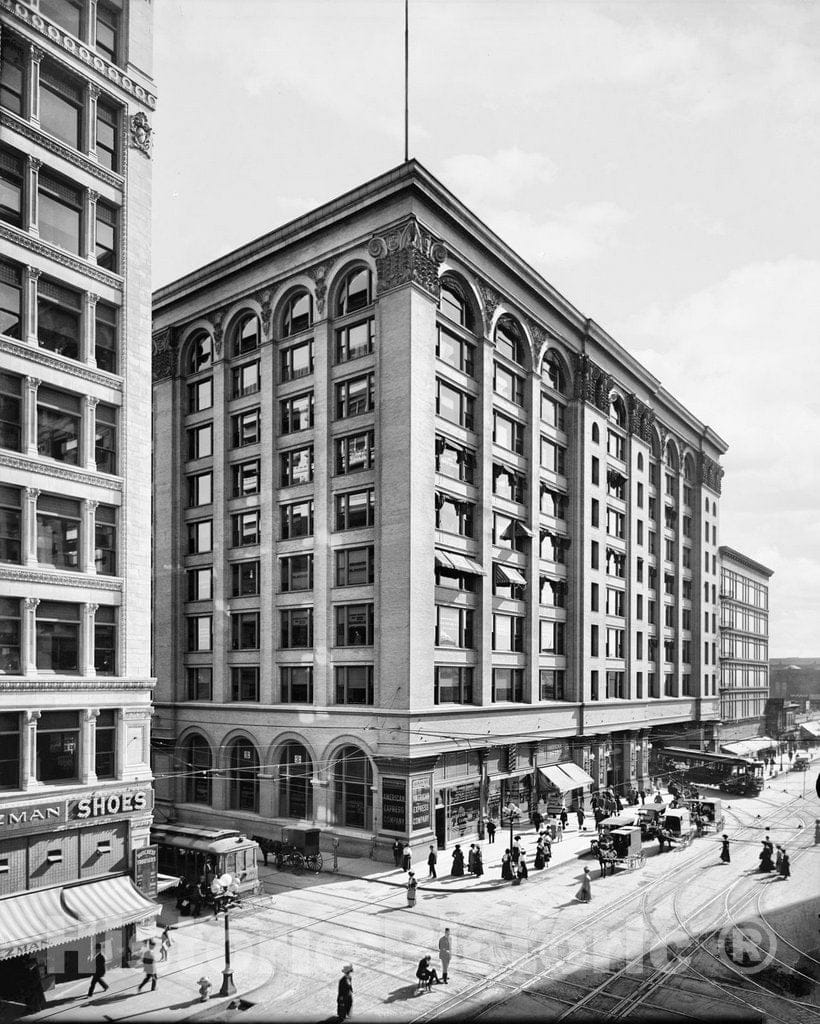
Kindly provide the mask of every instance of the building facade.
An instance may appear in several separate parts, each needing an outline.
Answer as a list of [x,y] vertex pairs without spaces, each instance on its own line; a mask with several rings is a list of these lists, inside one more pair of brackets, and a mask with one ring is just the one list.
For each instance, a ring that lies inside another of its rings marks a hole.
[[146,367],[150,349],[150,116],[153,109],[150,0],[0,0],[0,175],[2,179],[0,288],[0,774],[0,996],[36,1000],[28,981],[86,971],[97,941],[105,941],[107,956],[116,961],[128,936],[125,927],[154,911],[129,882],[135,851],[148,846],[153,799],[150,765],[150,550],[150,447],[151,385]]
[[769,740],[777,740],[776,734],[763,735],[766,731],[766,712],[769,693],[768,623],[769,619],[769,581],[773,571],[726,545],[719,548],[720,579],[720,667],[721,741],[725,743],[758,739],[761,750],[769,750]]
[[157,679],[155,734],[158,814],[190,822],[226,824],[256,835],[311,822],[355,849],[375,836],[381,848],[400,836],[419,846],[482,834],[485,817],[525,811],[541,797],[570,803],[591,789],[646,785],[652,739],[711,741],[719,712],[717,652],[717,561],[722,441],[595,323],[581,314],[413,160],[162,289],[154,294],[154,668]]

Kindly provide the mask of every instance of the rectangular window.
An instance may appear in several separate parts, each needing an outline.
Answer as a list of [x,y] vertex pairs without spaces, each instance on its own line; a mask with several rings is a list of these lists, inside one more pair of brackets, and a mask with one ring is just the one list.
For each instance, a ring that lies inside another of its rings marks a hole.
[[497,412],[493,412],[493,442],[505,450],[518,454],[524,454],[524,425]]
[[21,560],[22,525],[22,494],[21,489],[0,485],[0,562],[20,564]]
[[636,578],[637,582],[643,582],[644,576],[644,561],[642,558],[638,558],[636,562]]
[[548,607],[561,608],[566,607],[566,600],[567,596],[566,583],[560,580],[551,580],[541,576],[540,583],[540,591],[539,600],[540,604]]
[[233,464],[231,466],[232,497],[242,497],[259,493],[260,489],[260,459],[254,459],[246,462]]
[[493,467],[492,480],[493,493],[514,502],[524,503],[526,499],[526,476],[510,468],[496,463]]
[[314,368],[313,345],[314,340],[310,339],[281,350],[280,361],[280,374],[282,383],[304,377],[312,373]]
[[95,772],[98,779],[116,778],[116,748],[117,726],[117,712],[113,709],[102,709],[97,719],[95,731]]
[[599,543],[596,541],[591,541],[591,568],[595,570],[599,569]]
[[2,48],[0,52],[0,107],[22,116],[23,108],[23,95],[27,58],[22,45],[17,39],[5,30],[2,35]]
[[55,68],[43,62],[40,69],[40,126],[45,131],[61,140],[74,149],[81,149],[81,140],[82,115],[84,103],[82,87],[78,82],[63,75]]
[[213,495],[213,476],[211,471],[187,477],[188,491],[188,507],[198,507],[211,504]]
[[231,395],[233,399],[257,393],[260,388],[260,361],[256,360],[231,369]]
[[525,551],[525,543],[528,538],[526,532],[522,528],[523,524],[519,525],[520,521],[499,513],[493,513],[493,544],[518,551]]
[[36,658],[38,670],[58,672],[79,672],[80,605],[60,602],[41,601],[37,609],[36,634]]
[[99,504],[94,515],[94,559],[97,575],[115,576],[117,572],[117,507]]
[[619,578],[625,578],[626,555],[611,548],[607,548],[606,555],[606,571],[607,575]]
[[671,562],[675,562],[675,542],[671,539],[665,539],[665,560]]
[[594,528],[599,526],[599,501],[596,499],[592,499],[591,504],[591,524]]
[[542,422],[559,430],[565,431],[565,407],[545,393],[541,392],[541,396],[540,415]]
[[258,443],[260,436],[260,412],[259,407],[231,416],[231,444],[232,448],[242,447]]
[[624,640],[625,630],[608,627],[606,631],[606,658],[616,658],[620,659],[624,657]]
[[543,437],[541,439],[541,446],[540,461],[542,468],[555,473],[563,475],[566,471],[566,449]]
[[190,555],[206,553],[212,551],[212,519],[187,523],[188,535],[188,549],[187,553]]
[[280,453],[280,485],[284,487],[308,483],[313,480],[314,464],[314,454],[313,445],[301,448],[291,449]]
[[599,584],[595,583],[591,583],[591,600],[590,607],[592,611],[599,611]]
[[205,567],[187,570],[187,597],[188,601],[208,601],[212,599],[212,588],[213,572],[211,567]]
[[108,605],[100,605],[95,613],[94,630],[94,662],[96,675],[116,675],[116,649],[117,645],[116,618],[116,607]]
[[[21,340],[22,294],[19,269],[15,265],[0,261],[0,333],[9,338]],[[4,411],[3,404],[6,400],[9,382],[18,381],[17,392],[19,396],[19,379],[3,373],[0,377],[0,430],[3,430]]]
[[599,675],[598,670],[592,670],[590,676],[590,692],[591,700],[595,701],[599,700]]
[[118,168],[118,140],[119,130],[118,125],[119,119],[117,109],[98,99],[97,106],[96,141],[97,158],[100,165],[116,172]]
[[590,654],[593,658],[599,656],[599,626],[596,624],[591,624],[590,629]]
[[312,428],[314,421],[314,404],[313,391],[286,399],[280,402],[281,433],[285,435],[299,432]]
[[635,655],[637,659],[643,659],[643,638],[644,634],[639,631],[636,634],[636,638]]
[[692,550],[688,545],[684,545],[682,549],[682,564],[684,568],[692,568]]
[[342,705],[348,704],[357,705],[374,705],[373,665],[346,665],[335,667],[335,703]]
[[597,457],[593,456],[591,462],[591,481],[593,485],[598,485],[600,481],[600,461]]
[[119,272],[117,233],[118,214],[116,208],[98,199],[96,206],[95,238],[96,244],[96,257],[97,265],[115,273]]
[[79,778],[80,760],[80,726],[79,711],[44,711],[37,722],[36,735],[36,779],[42,783],[67,781]]
[[468,483],[473,483],[476,460],[476,455],[474,451],[442,437],[436,436],[436,472],[456,480]]
[[657,518],[657,505],[656,498],[650,497],[648,501],[648,516],[650,520],[655,521]]
[[625,676],[624,672],[618,671],[606,671],[606,699],[623,699],[625,695],[625,689],[624,684],[625,680]]
[[308,704],[313,703],[313,666],[281,666],[280,671],[280,698],[282,704]]
[[435,528],[439,530],[467,537],[473,537],[474,517],[475,507],[473,503],[459,500],[437,492],[435,496]]
[[469,649],[474,646],[474,613],[473,609],[443,605],[436,605],[435,647]]
[[625,613],[625,592],[619,589],[607,587],[606,594],[606,614],[610,615],[623,617]]
[[311,590],[313,586],[313,554],[305,553],[280,559],[280,569],[281,591],[285,592],[304,591]]
[[667,495],[674,496],[675,492],[675,479],[673,475],[669,474],[665,474],[665,492]]
[[[19,674],[21,667],[21,621],[20,600],[0,597],[0,674]],[[2,777],[3,758],[0,758],[0,777]]]
[[313,607],[287,609],[280,611],[281,649],[304,649],[313,647]]
[[514,668],[493,668],[492,687],[492,702],[521,702],[523,698],[523,670]]
[[495,613],[493,617],[492,650],[500,652],[523,652],[524,646],[524,617]]
[[365,585],[374,583],[374,545],[338,550],[335,555],[336,565],[336,586],[340,587]]
[[188,616],[187,621],[187,635],[188,643],[187,648],[189,652],[212,651],[212,615],[201,615],[199,616]]
[[41,279],[38,286],[38,338],[39,346],[57,354],[76,360],[80,357],[81,310],[81,298],[80,293],[47,279]]
[[37,390],[37,430],[38,454],[66,463],[76,465],[79,461],[79,450],[81,425],[80,398],[42,385]]
[[[435,586],[465,593],[471,593],[475,592],[476,577],[468,573],[457,572],[447,567],[435,566]],[[493,580],[493,594],[499,593],[503,594],[507,592],[497,589],[497,581],[494,575]],[[523,590],[519,599],[523,599]]]
[[439,325],[437,329],[436,356],[444,362],[456,369],[470,376],[474,376],[474,352],[475,346],[451,333]]
[[99,54],[112,63],[118,63],[119,21],[120,16],[117,10],[102,2],[98,2],[97,7],[96,38],[96,48]]
[[638,507],[642,509],[644,506],[644,485],[641,483],[637,483],[637,503]]
[[675,640],[664,640],[664,662],[671,663],[675,661]]
[[313,517],[314,505],[312,500],[306,500],[281,506],[281,536],[283,540],[313,536]]
[[437,378],[436,385],[436,414],[448,421],[469,430],[474,430],[474,399],[468,395]]
[[494,363],[494,390],[496,394],[520,406],[524,406],[524,380],[516,374],[503,367],[498,363]]
[[212,701],[212,668],[208,666],[191,666],[186,669],[187,693],[186,699],[190,701]]
[[335,618],[336,630],[335,641],[337,646],[344,647],[372,646],[374,641],[374,605],[368,604],[339,605],[335,607]]
[[638,520],[636,525],[637,527],[637,541],[638,545],[643,545],[644,541],[644,524],[642,520]]
[[38,563],[62,570],[79,571],[81,516],[80,501],[42,494],[37,499],[37,557]]
[[231,597],[255,596],[259,594],[260,590],[259,580],[260,576],[260,564],[258,560],[231,563]]
[[95,360],[98,368],[109,373],[118,373],[117,312],[116,308],[98,301],[95,312]]
[[231,650],[254,650],[259,648],[259,612],[253,611],[234,612],[231,616]]
[[622,474],[610,469],[607,472],[607,494],[622,501],[625,501],[626,495],[626,481]]
[[639,594],[636,597],[636,617],[639,621],[643,619],[643,595]]
[[470,667],[448,666],[436,666],[434,670],[434,703],[438,705],[447,703],[462,704],[473,704],[473,677],[474,669]]
[[374,332],[374,320],[371,318],[356,324],[346,326],[336,331],[336,347],[335,358],[337,363],[349,361],[373,352]]
[[375,521],[374,498],[374,491],[372,487],[363,490],[344,493],[335,495],[336,531],[343,531],[373,526]]
[[343,475],[351,474],[371,469],[374,464],[374,437],[373,430],[334,439],[335,456],[335,473]]
[[650,555],[657,555],[657,533],[652,530],[648,530],[648,540],[647,547]]
[[564,670],[547,669],[539,669],[539,699],[543,701],[546,700],[565,700],[565,674]]
[[607,508],[607,534],[616,538],[625,539],[625,515],[611,508]]
[[75,254],[80,254],[82,207],[82,193],[79,189],[48,173],[41,171],[39,177],[38,208],[39,212],[38,221],[39,233],[41,238]]
[[540,487],[540,511],[557,519],[566,520],[568,499],[566,495],[554,489],[542,481]]
[[231,547],[240,547],[258,544],[260,540],[260,509],[253,509],[231,515]]
[[621,461],[625,461],[625,440],[621,435],[610,429],[608,430],[607,445],[607,451],[609,455]]
[[98,402],[95,415],[95,464],[98,472],[114,475],[117,471],[117,409],[113,406]]
[[565,645],[565,624],[561,622],[542,620],[540,622],[540,653],[558,656],[566,654]]
[[236,702],[258,702],[260,698],[259,691],[259,666],[233,666],[231,670],[231,701]]
[[24,166],[22,156],[5,147],[0,147],[0,220],[19,228],[23,227],[22,204],[23,196]]
[[193,413],[206,410],[212,408],[213,404],[213,382],[212,378],[208,377],[189,384],[188,387],[188,412]]
[[351,418],[372,411],[374,407],[374,377],[373,372],[362,376],[348,379],[335,384],[335,415],[337,419]]

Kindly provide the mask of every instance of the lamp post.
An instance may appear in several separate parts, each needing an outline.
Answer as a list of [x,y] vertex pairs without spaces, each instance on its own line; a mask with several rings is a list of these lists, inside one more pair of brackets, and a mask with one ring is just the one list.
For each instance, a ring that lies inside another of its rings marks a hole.
[[510,836],[509,841],[509,847],[511,854],[513,847],[513,831],[514,821],[518,819],[520,815],[517,807],[510,800],[506,806],[505,809],[509,819]]
[[227,996],[235,994],[236,990],[233,979],[233,971],[231,966],[230,953],[229,906],[231,899],[229,889],[232,879],[230,875],[226,873],[221,876],[219,880],[224,892],[218,897],[222,902],[222,908],[224,915],[224,951],[225,965],[223,969],[223,981],[219,992],[219,996]]

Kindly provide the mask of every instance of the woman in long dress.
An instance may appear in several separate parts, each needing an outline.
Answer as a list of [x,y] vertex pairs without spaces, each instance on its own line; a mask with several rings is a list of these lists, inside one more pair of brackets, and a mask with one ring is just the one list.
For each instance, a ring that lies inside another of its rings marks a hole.
[[339,981],[337,995],[337,1015],[340,1021],[342,1021],[349,1016],[352,1009],[353,1000],[352,977],[353,969],[352,965],[346,965],[342,970],[342,976]]
[[464,875],[464,855],[459,844],[456,844],[452,856],[452,868],[451,873],[453,876],[460,877]]
[[722,843],[720,857],[721,862],[726,863],[730,863],[729,840],[727,835],[723,833],[722,839]]
[[506,849],[501,862],[501,876],[502,880],[512,881],[513,877],[510,850]]
[[415,907],[416,903],[416,898],[417,882],[414,874],[411,870],[409,873],[407,885],[407,903],[408,907]]
[[467,865],[468,872],[471,874],[474,874],[475,855],[475,844],[471,844],[468,852]]
[[482,853],[480,847],[476,846],[474,857],[474,873],[476,877],[480,877],[484,874]]
[[780,870],[780,877],[785,880],[790,878],[790,858],[784,848],[782,855],[782,858]]
[[759,871],[766,873],[772,871],[774,866],[772,862],[771,851],[768,843],[764,839],[763,844],[763,848],[759,856],[760,864]]
[[535,870],[539,870],[543,869],[545,865],[544,852],[544,845],[542,839],[539,837],[537,844],[533,867]]
[[781,872],[783,855],[783,851],[782,847],[778,844],[775,865],[775,870],[779,875]]
[[528,870],[523,852],[519,859],[517,867],[517,876],[520,881],[528,878]]
[[581,902],[591,902],[591,879],[589,867],[585,867],[584,872],[580,886],[575,895],[575,898]]

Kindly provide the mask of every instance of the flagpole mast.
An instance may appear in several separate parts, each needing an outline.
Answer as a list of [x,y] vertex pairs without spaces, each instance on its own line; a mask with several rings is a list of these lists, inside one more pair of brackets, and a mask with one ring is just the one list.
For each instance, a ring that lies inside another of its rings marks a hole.
[[409,0],[405,0],[405,94],[404,127],[405,152],[404,157],[406,163],[409,159]]

